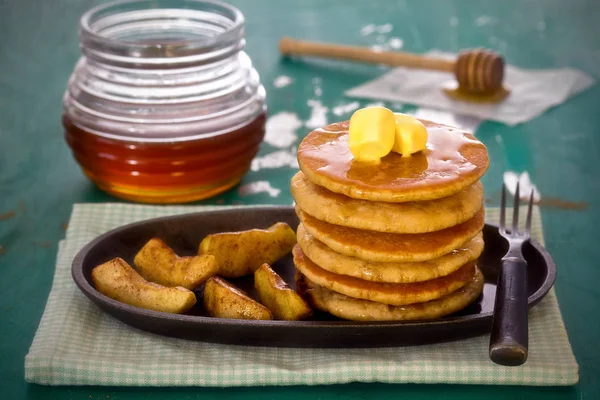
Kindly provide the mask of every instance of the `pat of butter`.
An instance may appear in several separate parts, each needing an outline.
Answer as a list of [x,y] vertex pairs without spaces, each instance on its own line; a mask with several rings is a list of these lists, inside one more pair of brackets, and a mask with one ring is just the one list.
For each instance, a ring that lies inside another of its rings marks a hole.
[[399,113],[394,114],[395,120],[395,139],[392,151],[400,154],[404,157],[408,157],[415,153],[425,149],[428,138],[428,133],[426,128],[419,120],[412,116]]
[[348,142],[350,150],[356,160],[375,163],[380,163],[380,159],[390,153],[393,147],[396,134],[396,120],[393,112],[383,107],[369,107],[355,111],[350,120]]

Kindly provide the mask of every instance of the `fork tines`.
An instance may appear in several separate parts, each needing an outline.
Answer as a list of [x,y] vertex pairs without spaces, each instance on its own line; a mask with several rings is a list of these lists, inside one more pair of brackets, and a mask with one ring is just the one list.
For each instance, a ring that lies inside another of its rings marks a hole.
[[[518,233],[519,210],[520,200],[520,184],[517,182],[514,198],[513,209],[513,217],[511,235],[517,235]],[[502,187],[501,201],[500,220],[499,229],[501,234],[507,234],[505,222],[506,216],[506,186],[504,183]],[[526,220],[525,235],[529,237],[531,227],[533,203],[534,201],[534,191],[532,188],[529,198],[527,215]]]

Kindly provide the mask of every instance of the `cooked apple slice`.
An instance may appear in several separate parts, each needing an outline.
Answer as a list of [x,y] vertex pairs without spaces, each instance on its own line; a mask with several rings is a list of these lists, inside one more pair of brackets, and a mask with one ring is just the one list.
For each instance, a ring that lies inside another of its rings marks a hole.
[[134,265],[136,269],[145,279],[162,285],[171,287],[176,286],[181,286],[191,290],[196,289],[209,278],[217,274],[218,269],[218,265],[214,256],[210,255],[204,255],[180,257],[165,243],[160,238],[153,238],[139,251],[134,259]]
[[225,280],[219,277],[212,277],[206,282],[204,290],[204,306],[207,312],[210,316],[219,318],[242,319],[267,320],[272,320],[272,313],[264,306],[249,297],[242,291]]
[[147,281],[140,275],[126,262],[118,257],[96,267],[92,271],[92,278],[95,288],[101,293],[113,299],[129,305],[152,310],[179,314],[188,311],[196,302],[196,295],[191,291],[182,287],[166,287]]
[[254,285],[258,292],[260,302],[268,308],[272,313],[275,319],[282,320],[300,320],[306,318],[312,314],[312,310],[305,300],[295,291],[287,285],[283,279],[267,264],[264,264],[254,272]]
[[219,267],[218,275],[232,278],[251,274],[264,263],[271,264],[290,252],[296,242],[295,232],[286,224],[279,222],[266,229],[254,229],[246,231],[219,233],[206,236],[202,241],[199,247],[199,254],[210,254],[215,256]]

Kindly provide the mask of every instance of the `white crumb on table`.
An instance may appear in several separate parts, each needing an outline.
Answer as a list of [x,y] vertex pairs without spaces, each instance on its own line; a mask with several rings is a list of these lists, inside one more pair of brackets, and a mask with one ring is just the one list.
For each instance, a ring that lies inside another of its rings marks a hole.
[[400,49],[402,48],[404,43],[402,39],[397,37],[393,37],[388,40],[388,46],[392,49]]
[[389,23],[385,23],[387,24],[380,25],[376,27],[376,31],[379,33],[388,33],[392,31],[393,29],[393,25]]
[[273,147],[284,148],[291,146],[298,138],[296,130],[302,126],[302,122],[295,113],[285,111],[276,114],[268,118],[266,125],[266,131],[264,141]]
[[268,193],[270,197],[277,197],[281,193],[281,189],[273,188],[268,181],[256,181],[240,186],[238,190],[238,195],[242,196],[246,196],[259,193]]
[[282,88],[287,86],[293,82],[293,79],[290,77],[285,75],[281,75],[277,77],[276,77],[273,83],[273,84],[275,88]]
[[365,36],[369,35],[374,32],[375,32],[376,28],[377,27],[373,24],[369,24],[364,26],[360,29],[360,34],[361,36]]
[[311,108],[311,114],[309,120],[305,122],[305,126],[312,129],[324,126],[328,124],[327,120],[327,116],[328,108],[324,106],[320,100],[311,99],[307,101],[307,105]]
[[372,102],[365,105],[365,108],[372,107],[382,107],[386,104],[385,103],[380,101],[375,101],[377,102]]
[[495,23],[496,22],[495,18],[485,15],[481,15],[483,16],[479,16],[475,21],[475,25],[478,26],[483,26]]
[[281,150],[273,152],[260,156],[255,157],[252,161],[251,166],[251,171],[258,171],[262,169],[274,169],[284,167],[299,168],[296,155],[296,149],[289,150]]
[[334,115],[339,116],[349,113],[356,110],[360,107],[360,103],[358,101],[354,101],[354,102],[339,105],[332,108],[332,111]]

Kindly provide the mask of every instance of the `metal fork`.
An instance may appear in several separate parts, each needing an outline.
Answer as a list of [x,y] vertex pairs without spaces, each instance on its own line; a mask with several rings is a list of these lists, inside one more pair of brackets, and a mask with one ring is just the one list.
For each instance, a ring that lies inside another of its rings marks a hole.
[[518,231],[520,189],[518,182],[514,198],[512,229],[507,232],[505,223],[506,205],[506,185],[502,187],[501,207],[499,233],[509,242],[509,250],[502,259],[502,265],[497,285],[493,319],[489,350],[489,356],[491,360],[498,364],[510,366],[522,365],[526,361],[528,354],[528,300],[527,277],[527,264],[522,253],[522,245],[530,239],[530,233],[533,203],[533,189],[530,195],[527,216],[525,232]]

